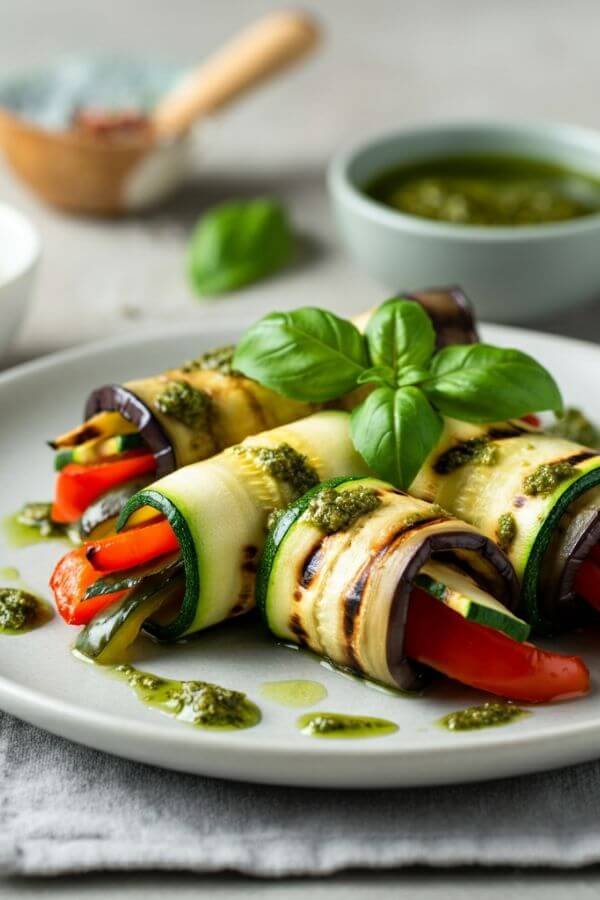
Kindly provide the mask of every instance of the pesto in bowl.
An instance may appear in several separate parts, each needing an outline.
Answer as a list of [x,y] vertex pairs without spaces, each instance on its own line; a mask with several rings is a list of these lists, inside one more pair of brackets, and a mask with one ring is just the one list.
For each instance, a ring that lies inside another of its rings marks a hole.
[[369,181],[364,188],[366,195],[383,205],[408,215],[460,225],[495,226],[527,226],[567,221],[600,212],[600,181],[592,176],[548,161],[508,156],[489,156],[461,155],[401,164],[384,170]]

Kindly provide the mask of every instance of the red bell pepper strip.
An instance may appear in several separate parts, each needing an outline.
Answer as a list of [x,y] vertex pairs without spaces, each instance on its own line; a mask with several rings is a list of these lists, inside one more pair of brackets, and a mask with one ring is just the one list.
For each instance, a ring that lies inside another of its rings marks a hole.
[[87,588],[108,572],[131,569],[177,550],[180,546],[169,524],[165,519],[155,522],[92,542],[71,551],[61,558],[52,575],[50,583],[60,615],[70,624],[86,624],[101,610],[124,595],[123,591],[87,599],[83,599]]
[[61,616],[68,624],[79,625],[87,624],[94,616],[104,608],[124,595],[124,591],[92,598],[87,600],[83,599],[86,589],[97,580],[99,575],[87,560],[85,547],[79,547],[69,552],[60,559],[53,572],[50,581],[50,586],[53,592],[57,608]]
[[582,562],[579,568],[575,579],[574,588],[576,592],[588,602],[591,606],[600,612],[600,565],[597,560],[597,548],[594,548],[590,557]]
[[413,587],[408,612],[405,636],[405,652],[408,658],[428,665],[447,676],[472,687],[515,700],[529,702],[544,702],[578,696],[589,691],[589,670],[579,657],[562,655],[540,649],[529,643],[520,643],[493,629],[469,621],[426,592]]
[[70,463],[61,470],[56,481],[55,496],[52,509],[52,518],[55,522],[66,523],[77,521],[91,503],[107,491],[130,479],[154,472],[156,468],[156,462],[152,453],[132,451],[116,461],[87,465]]
[[86,557],[97,572],[111,572],[125,570],[146,564],[161,556],[176,552],[179,548],[179,543],[169,523],[164,518],[159,521],[126,531],[85,545]]
[[538,415],[531,413],[533,414],[528,414],[522,417],[522,420],[532,426],[537,427],[541,427],[541,420]]

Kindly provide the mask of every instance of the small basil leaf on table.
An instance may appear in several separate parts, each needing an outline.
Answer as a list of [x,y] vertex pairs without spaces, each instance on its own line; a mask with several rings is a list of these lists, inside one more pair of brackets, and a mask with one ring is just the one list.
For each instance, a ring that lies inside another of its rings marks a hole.
[[424,367],[432,357],[435,347],[435,333],[431,320],[418,302],[400,299],[388,301],[375,312],[367,324],[366,335],[371,358],[374,366],[389,365],[396,373],[406,367]]
[[323,402],[338,398],[354,388],[361,373],[370,366],[364,338],[352,323],[328,311],[307,307],[289,312],[268,314],[246,332],[238,344],[233,358],[233,367],[248,377],[288,397],[309,402]]
[[405,387],[394,390],[388,387],[379,387],[370,394],[362,404],[353,411],[351,419],[351,432],[354,446],[377,475],[403,489],[408,489],[428,456],[437,444],[443,429],[442,419],[432,407],[421,390],[414,387]]
[[188,245],[188,269],[191,283],[199,295],[215,295],[234,290],[274,273],[290,259],[294,248],[294,242],[285,211],[278,202],[267,199],[229,202],[213,208],[202,216],[196,226]]
[[547,370],[528,355],[518,350],[500,348],[484,344],[448,346],[435,355],[431,363],[431,378],[421,385],[430,401],[442,414],[468,422],[485,423],[520,417],[532,412],[562,409],[562,399],[558,386]]

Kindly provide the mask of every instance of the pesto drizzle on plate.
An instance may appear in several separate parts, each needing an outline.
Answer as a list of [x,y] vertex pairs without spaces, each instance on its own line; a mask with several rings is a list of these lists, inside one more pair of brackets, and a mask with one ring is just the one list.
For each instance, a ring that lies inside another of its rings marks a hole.
[[167,679],[139,670],[133,666],[124,664],[115,667],[114,672],[126,681],[142,702],[178,720],[199,728],[215,730],[239,730],[252,727],[260,722],[261,714],[257,706],[249,700],[244,693],[232,690],[205,681]]
[[298,719],[298,726],[302,733],[312,737],[331,739],[344,739],[369,738],[387,735],[398,731],[398,726],[392,721],[380,718],[350,715],[327,712],[306,713]]
[[52,616],[50,608],[41,600],[29,592],[20,588],[12,587],[0,587],[0,634],[16,635],[30,631],[50,620]]
[[461,731],[480,730],[484,728],[503,726],[531,714],[511,703],[496,701],[490,701],[478,706],[472,706],[465,709],[453,712],[441,718],[438,723],[442,727],[451,731]]

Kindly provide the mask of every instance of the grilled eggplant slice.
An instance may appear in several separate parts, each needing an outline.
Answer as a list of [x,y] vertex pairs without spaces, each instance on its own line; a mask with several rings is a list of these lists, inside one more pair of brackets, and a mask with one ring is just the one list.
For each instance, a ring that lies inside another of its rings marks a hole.
[[[435,506],[412,497],[375,478],[338,479],[305,495],[285,512],[269,534],[261,560],[257,581],[257,602],[270,630],[279,638],[304,645],[319,654],[377,680],[409,691],[418,688],[424,678],[423,669],[406,659],[403,650],[403,635],[411,590],[421,574],[433,572],[439,584],[448,565],[447,582],[458,593],[476,588],[480,603],[486,589],[506,605],[490,600],[489,610],[526,636],[527,626],[510,613],[517,603],[518,583],[512,567],[500,549],[470,526],[460,522]],[[380,505],[355,519],[348,527],[328,534],[311,516],[312,502],[324,488],[340,493],[367,489],[378,496]],[[468,608],[455,605],[458,612],[468,615]]]

